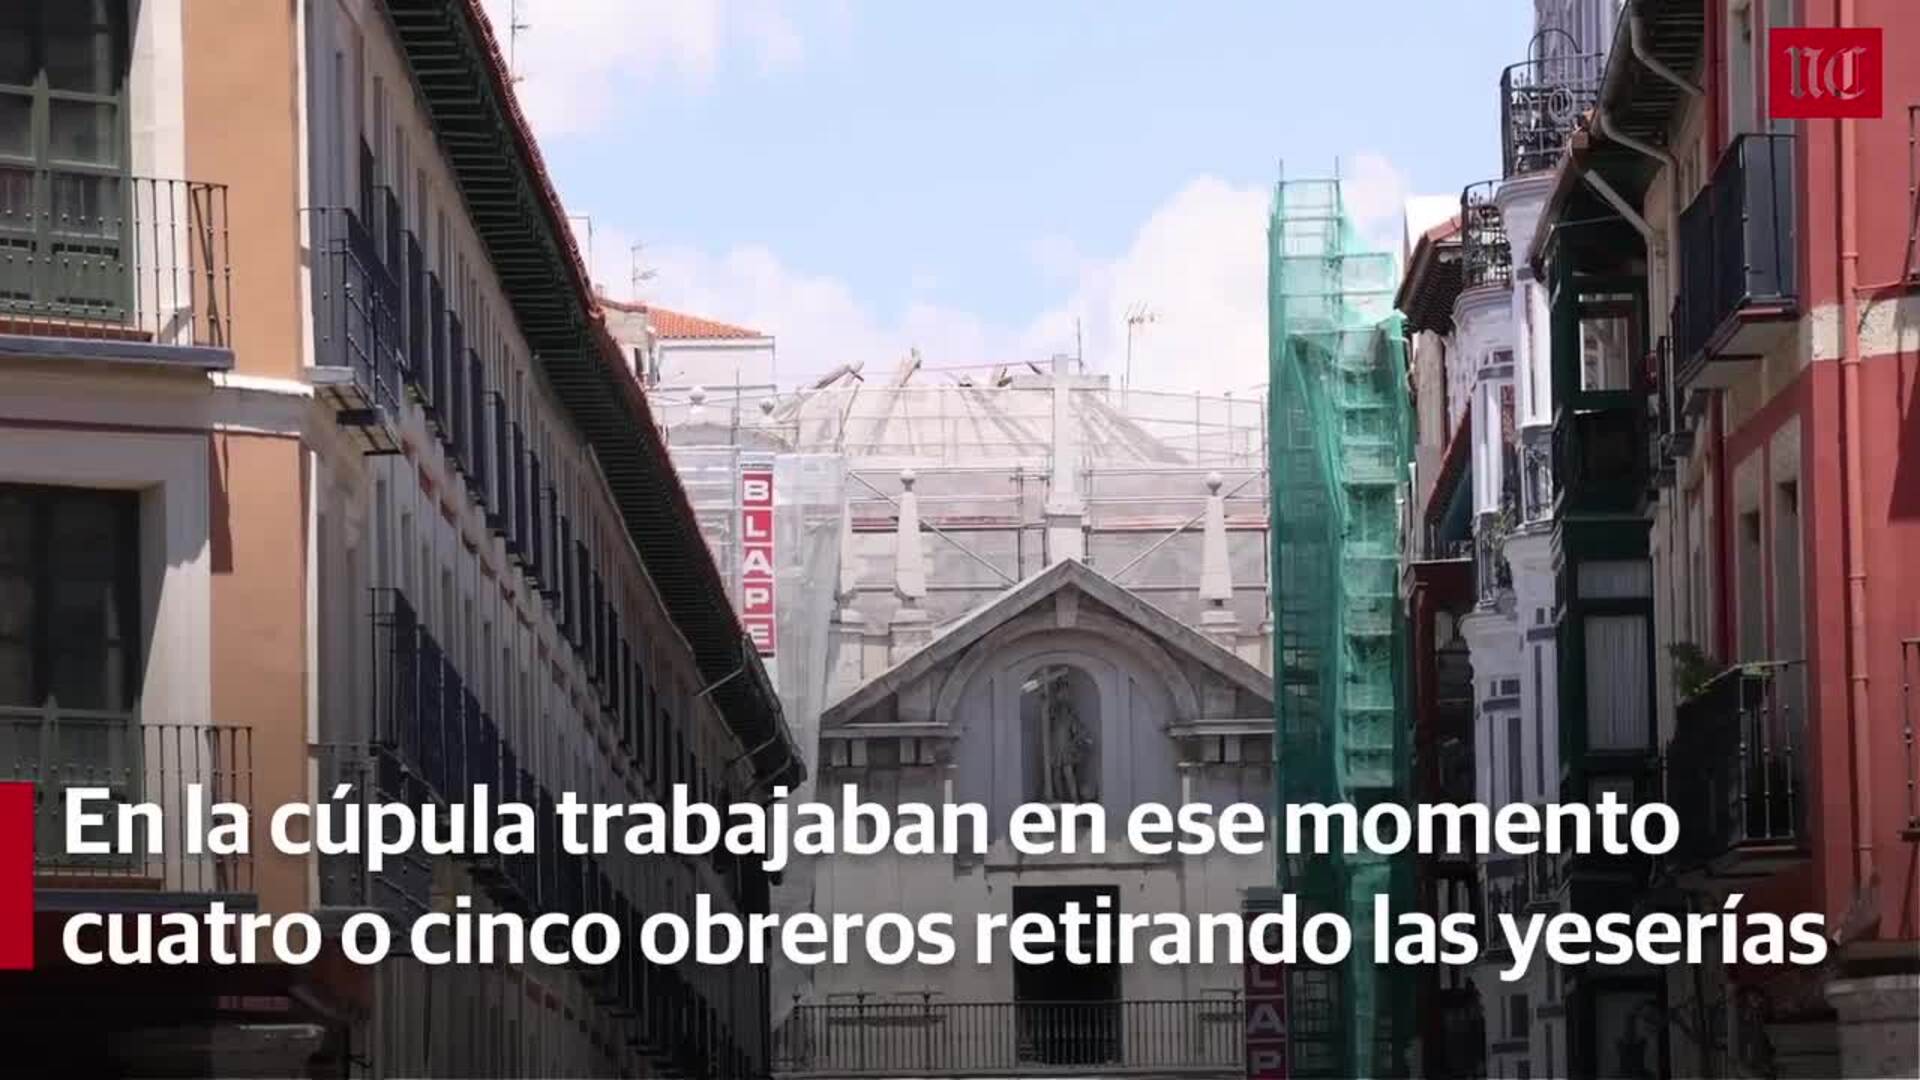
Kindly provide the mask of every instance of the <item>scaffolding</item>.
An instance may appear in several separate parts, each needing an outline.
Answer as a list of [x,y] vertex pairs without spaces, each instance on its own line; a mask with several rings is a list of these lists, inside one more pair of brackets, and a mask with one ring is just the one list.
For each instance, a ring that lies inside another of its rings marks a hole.
[[[1362,807],[1406,799],[1410,750],[1402,711],[1405,627],[1397,599],[1400,490],[1411,448],[1401,321],[1391,308],[1397,269],[1392,254],[1364,249],[1345,215],[1337,178],[1280,182],[1269,229],[1270,461],[1276,643],[1276,803],[1350,802]],[[1404,860],[1365,855],[1330,858],[1283,858],[1280,886],[1299,895],[1304,909],[1340,913],[1354,929],[1352,954],[1338,968],[1296,969],[1291,979],[1292,1076],[1386,1077],[1406,1074],[1404,1046],[1412,1031],[1410,990],[1391,968],[1374,966],[1372,933],[1375,896],[1389,896],[1396,911],[1409,908],[1412,869]]]

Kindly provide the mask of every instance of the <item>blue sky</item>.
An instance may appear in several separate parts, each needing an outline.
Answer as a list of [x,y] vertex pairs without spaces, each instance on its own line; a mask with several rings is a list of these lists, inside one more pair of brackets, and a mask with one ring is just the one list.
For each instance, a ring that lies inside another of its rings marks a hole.
[[[520,89],[569,210],[592,219],[595,272],[611,294],[630,294],[629,245],[645,242],[643,297],[775,333],[784,377],[800,378],[850,358],[883,365],[917,345],[932,366],[1037,359],[1071,345],[1076,317],[1093,367],[1111,367],[1126,307],[1144,302],[1162,317],[1141,333],[1141,382],[1188,389],[1256,381],[1264,358],[1262,217],[1277,172],[1324,175],[1339,162],[1367,231],[1397,241],[1399,204],[1406,193],[1448,192],[1498,172],[1496,84],[1501,66],[1523,57],[1532,13],[1527,0],[1269,0],[1261,3],[905,2],[723,0],[520,0]],[[486,0],[500,22],[509,0]]]

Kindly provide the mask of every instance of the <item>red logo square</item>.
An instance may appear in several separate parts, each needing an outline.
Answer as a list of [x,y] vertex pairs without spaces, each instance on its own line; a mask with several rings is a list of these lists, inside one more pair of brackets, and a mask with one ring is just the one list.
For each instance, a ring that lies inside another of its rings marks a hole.
[[1776,28],[1768,35],[1769,117],[1779,119],[1823,119],[1876,118],[1883,114],[1884,74],[1883,30],[1878,27],[1857,28]]

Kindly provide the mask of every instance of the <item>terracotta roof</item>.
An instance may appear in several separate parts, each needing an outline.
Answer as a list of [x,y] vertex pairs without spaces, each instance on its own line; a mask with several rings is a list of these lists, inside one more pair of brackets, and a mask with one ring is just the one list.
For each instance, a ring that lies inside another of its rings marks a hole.
[[757,339],[766,337],[761,332],[725,323],[654,306],[648,309],[649,322],[658,337],[668,339]]
[[1461,218],[1457,214],[1449,220],[1436,224],[1421,235],[1410,255],[1395,296],[1395,306],[1406,318],[1407,331],[1432,330],[1447,331],[1451,326],[1453,301],[1460,288],[1460,268],[1458,262],[1459,235],[1461,231]]
[[641,302],[620,301],[601,296],[598,301],[604,308],[625,313],[645,315],[655,335],[663,339],[686,340],[712,340],[761,339],[767,337],[762,332]]
[[1450,218],[1427,229],[1423,235],[1423,239],[1429,242],[1438,242],[1458,233],[1461,228],[1461,217],[1456,214]]

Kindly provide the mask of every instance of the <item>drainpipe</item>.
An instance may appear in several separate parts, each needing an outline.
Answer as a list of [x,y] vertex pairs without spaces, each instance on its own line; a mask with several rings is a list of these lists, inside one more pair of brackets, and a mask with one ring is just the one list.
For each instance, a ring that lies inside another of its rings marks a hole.
[[[1678,288],[1677,257],[1679,245],[1677,231],[1679,190],[1677,159],[1668,151],[1651,145],[1627,135],[1615,126],[1608,111],[1603,107],[1595,111],[1597,126],[1608,139],[1628,149],[1658,162],[1662,167],[1667,195],[1663,242],[1659,244],[1658,258],[1664,274],[1663,292],[1670,293]],[[1640,230],[1650,249],[1655,247],[1655,241],[1642,220],[1635,227]],[[1630,221],[1638,221],[1637,215],[1629,217]]]
[[[1855,162],[1856,132],[1852,120],[1836,120],[1839,147],[1836,190],[1839,212],[1839,255],[1841,318],[1841,395],[1844,472],[1848,641],[1848,728],[1853,760],[1854,861],[1856,891],[1872,888],[1876,880],[1873,848],[1871,783],[1873,760],[1870,735],[1871,707],[1869,694],[1864,502],[1861,389],[1861,347],[1859,327],[1857,215]],[[1836,0],[1836,27],[1850,27],[1854,20],[1854,0]]]
[[[1677,230],[1679,192],[1677,162],[1671,153],[1636,140],[1619,131],[1604,108],[1596,109],[1598,126],[1609,139],[1635,152],[1660,162],[1665,168],[1667,194],[1666,253],[1667,293],[1678,289],[1678,277],[1675,264],[1679,245]],[[1630,51],[1640,64],[1690,97],[1697,98],[1703,94],[1701,88],[1660,61],[1648,47],[1639,0],[1629,0],[1627,12]]]
[[1645,41],[1645,31],[1637,0],[1630,0],[1628,15],[1629,40],[1631,52],[1640,63],[1656,75],[1693,97],[1702,95],[1701,88],[1673,70],[1653,56]]

